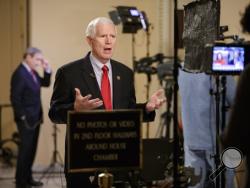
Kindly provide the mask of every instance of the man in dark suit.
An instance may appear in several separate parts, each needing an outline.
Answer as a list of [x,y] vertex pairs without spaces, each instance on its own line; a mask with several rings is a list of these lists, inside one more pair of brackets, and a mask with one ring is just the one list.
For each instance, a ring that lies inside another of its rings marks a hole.
[[[16,123],[20,138],[20,143],[18,147],[18,154],[16,172],[16,187],[21,188],[25,188],[33,186],[43,186],[42,182],[35,181],[32,176],[32,167],[36,152],[40,126],[42,122],[42,118],[43,112],[42,113],[41,94],[41,86],[48,87],[50,84],[51,70],[47,60],[45,60],[40,49],[31,47],[26,50],[22,62],[14,72],[11,79],[11,101],[13,108],[15,121]],[[41,65],[44,70],[44,76],[41,78],[36,70],[36,68]]]
[[[54,89],[51,100],[51,107],[49,111],[49,116],[52,121],[56,123],[67,123],[67,112],[70,110],[79,111],[97,109],[130,109],[141,108],[145,111],[143,116],[145,121],[149,121],[154,119],[155,114],[154,110],[160,107],[165,102],[165,98],[160,98],[164,90],[157,90],[151,97],[147,103],[138,105],[136,103],[134,83],[132,70],[126,66],[116,61],[111,59],[116,41],[116,29],[113,23],[110,19],[101,17],[95,19],[90,22],[86,30],[86,39],[92,50],[82,59],[77,60],[61,67],[57,71],[54,85]],[[91,184],[87,177],[80,173],[76,174],[67,173],[67,166],[65,166],[66,178],[68,188],[73,188],[82,187],[87,188],[96,186]]]

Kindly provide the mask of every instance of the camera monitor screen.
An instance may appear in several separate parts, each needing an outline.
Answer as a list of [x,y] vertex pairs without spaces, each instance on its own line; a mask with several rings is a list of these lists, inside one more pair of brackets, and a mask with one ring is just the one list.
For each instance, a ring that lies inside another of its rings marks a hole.
[[245,55],[245,48],[241,46],[214,46],[213,49],[213,54],[212,71],[216,73],[236,73],[240,72],[244,69]]

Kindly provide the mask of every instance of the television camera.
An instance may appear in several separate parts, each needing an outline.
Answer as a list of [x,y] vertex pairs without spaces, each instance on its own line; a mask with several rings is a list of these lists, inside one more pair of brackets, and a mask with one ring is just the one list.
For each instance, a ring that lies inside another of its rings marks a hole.
[[164,56],[162,53],[158,53],[153,56],[147,57],[142,58],[137,61],[134,62],[134,71],[138,73],[145,73],[150,75],[151,74],[157,74],[159,79],[159,80],[163,80],[168,76],[173,76],[173,66],[174,62],[173,57]]

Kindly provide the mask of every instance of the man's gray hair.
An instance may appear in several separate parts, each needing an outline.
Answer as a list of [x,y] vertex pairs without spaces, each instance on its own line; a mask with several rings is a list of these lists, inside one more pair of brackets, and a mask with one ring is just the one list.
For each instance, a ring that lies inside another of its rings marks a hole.
[[93,38],[95,36],[96,32],[96,28],[97,24],[110,24],[114,25],[113,21],[111,19],[104,17],[98,17],[96,18],[91,21],[90,22],[87,27],[85,32],[86,36],[86,37],[90,37]]
[[42,51],[41,50],[35,47],[30,47],[28,48],[27,48],[23,56],[23,60],[24,59],[28,56],[26,55],[29,55],[33,57],[35,54],[40,53],[41,55]]

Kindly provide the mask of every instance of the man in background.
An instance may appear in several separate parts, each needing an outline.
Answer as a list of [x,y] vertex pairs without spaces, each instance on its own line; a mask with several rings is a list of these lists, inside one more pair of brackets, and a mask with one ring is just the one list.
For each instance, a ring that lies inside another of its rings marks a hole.
[[[10,97],[18,132],[19,132],[20,142],[18,146],[18,154],[16,172],[16,176],[15,176],[17,188],[28,188],[32,186],[42,186],[43,182],[35,181],[32,176],[32,167],[35,157],[36,152],[39,133],[40,125],[43,120],[43,115],[41,99],[41,87],[47,87],[50,85],[51,69],[47,61],[44,57],[40,49],[34,47],[30,47],[25,52],[21,63],[16,69],[13,73],[11,80],[11,86]],[[36,70],[40,65],[44,69],[44,74],[42,78]]]
[[[91,49],[91,51],[82,59],[80,59],[65,65],[58,69],[55,80],[54,89],[51,100],[51,106],[49,112],[49,116],[52,121],[56,123],[67,123],[67,112],[71,110],[78,112],[84,110],[104,109],[108,110],[123,109],[132,109],[139,108],[143,109],[143,116],[145,121],[150,121],[154,120],[155,113],[154,110],[160,107],[165,102],[165,98],[160,98],[163,93],[163,90],[156,91],[151,97],[147,103],[138,106],[136,102],[133,71],[123,64],[112,59],[111,59],[115,47],[116,39],[116,27],[110,19],[104,17],[100,17],[92,20],[88,25],[86,31],[86,39]],[[67,188],[72,188],[85,187],[83,188],[97,187],[97,184],[92,184],[86,174],[80,173],[68,173],[67,164],[65,167],[65,173],[67,184]]]

